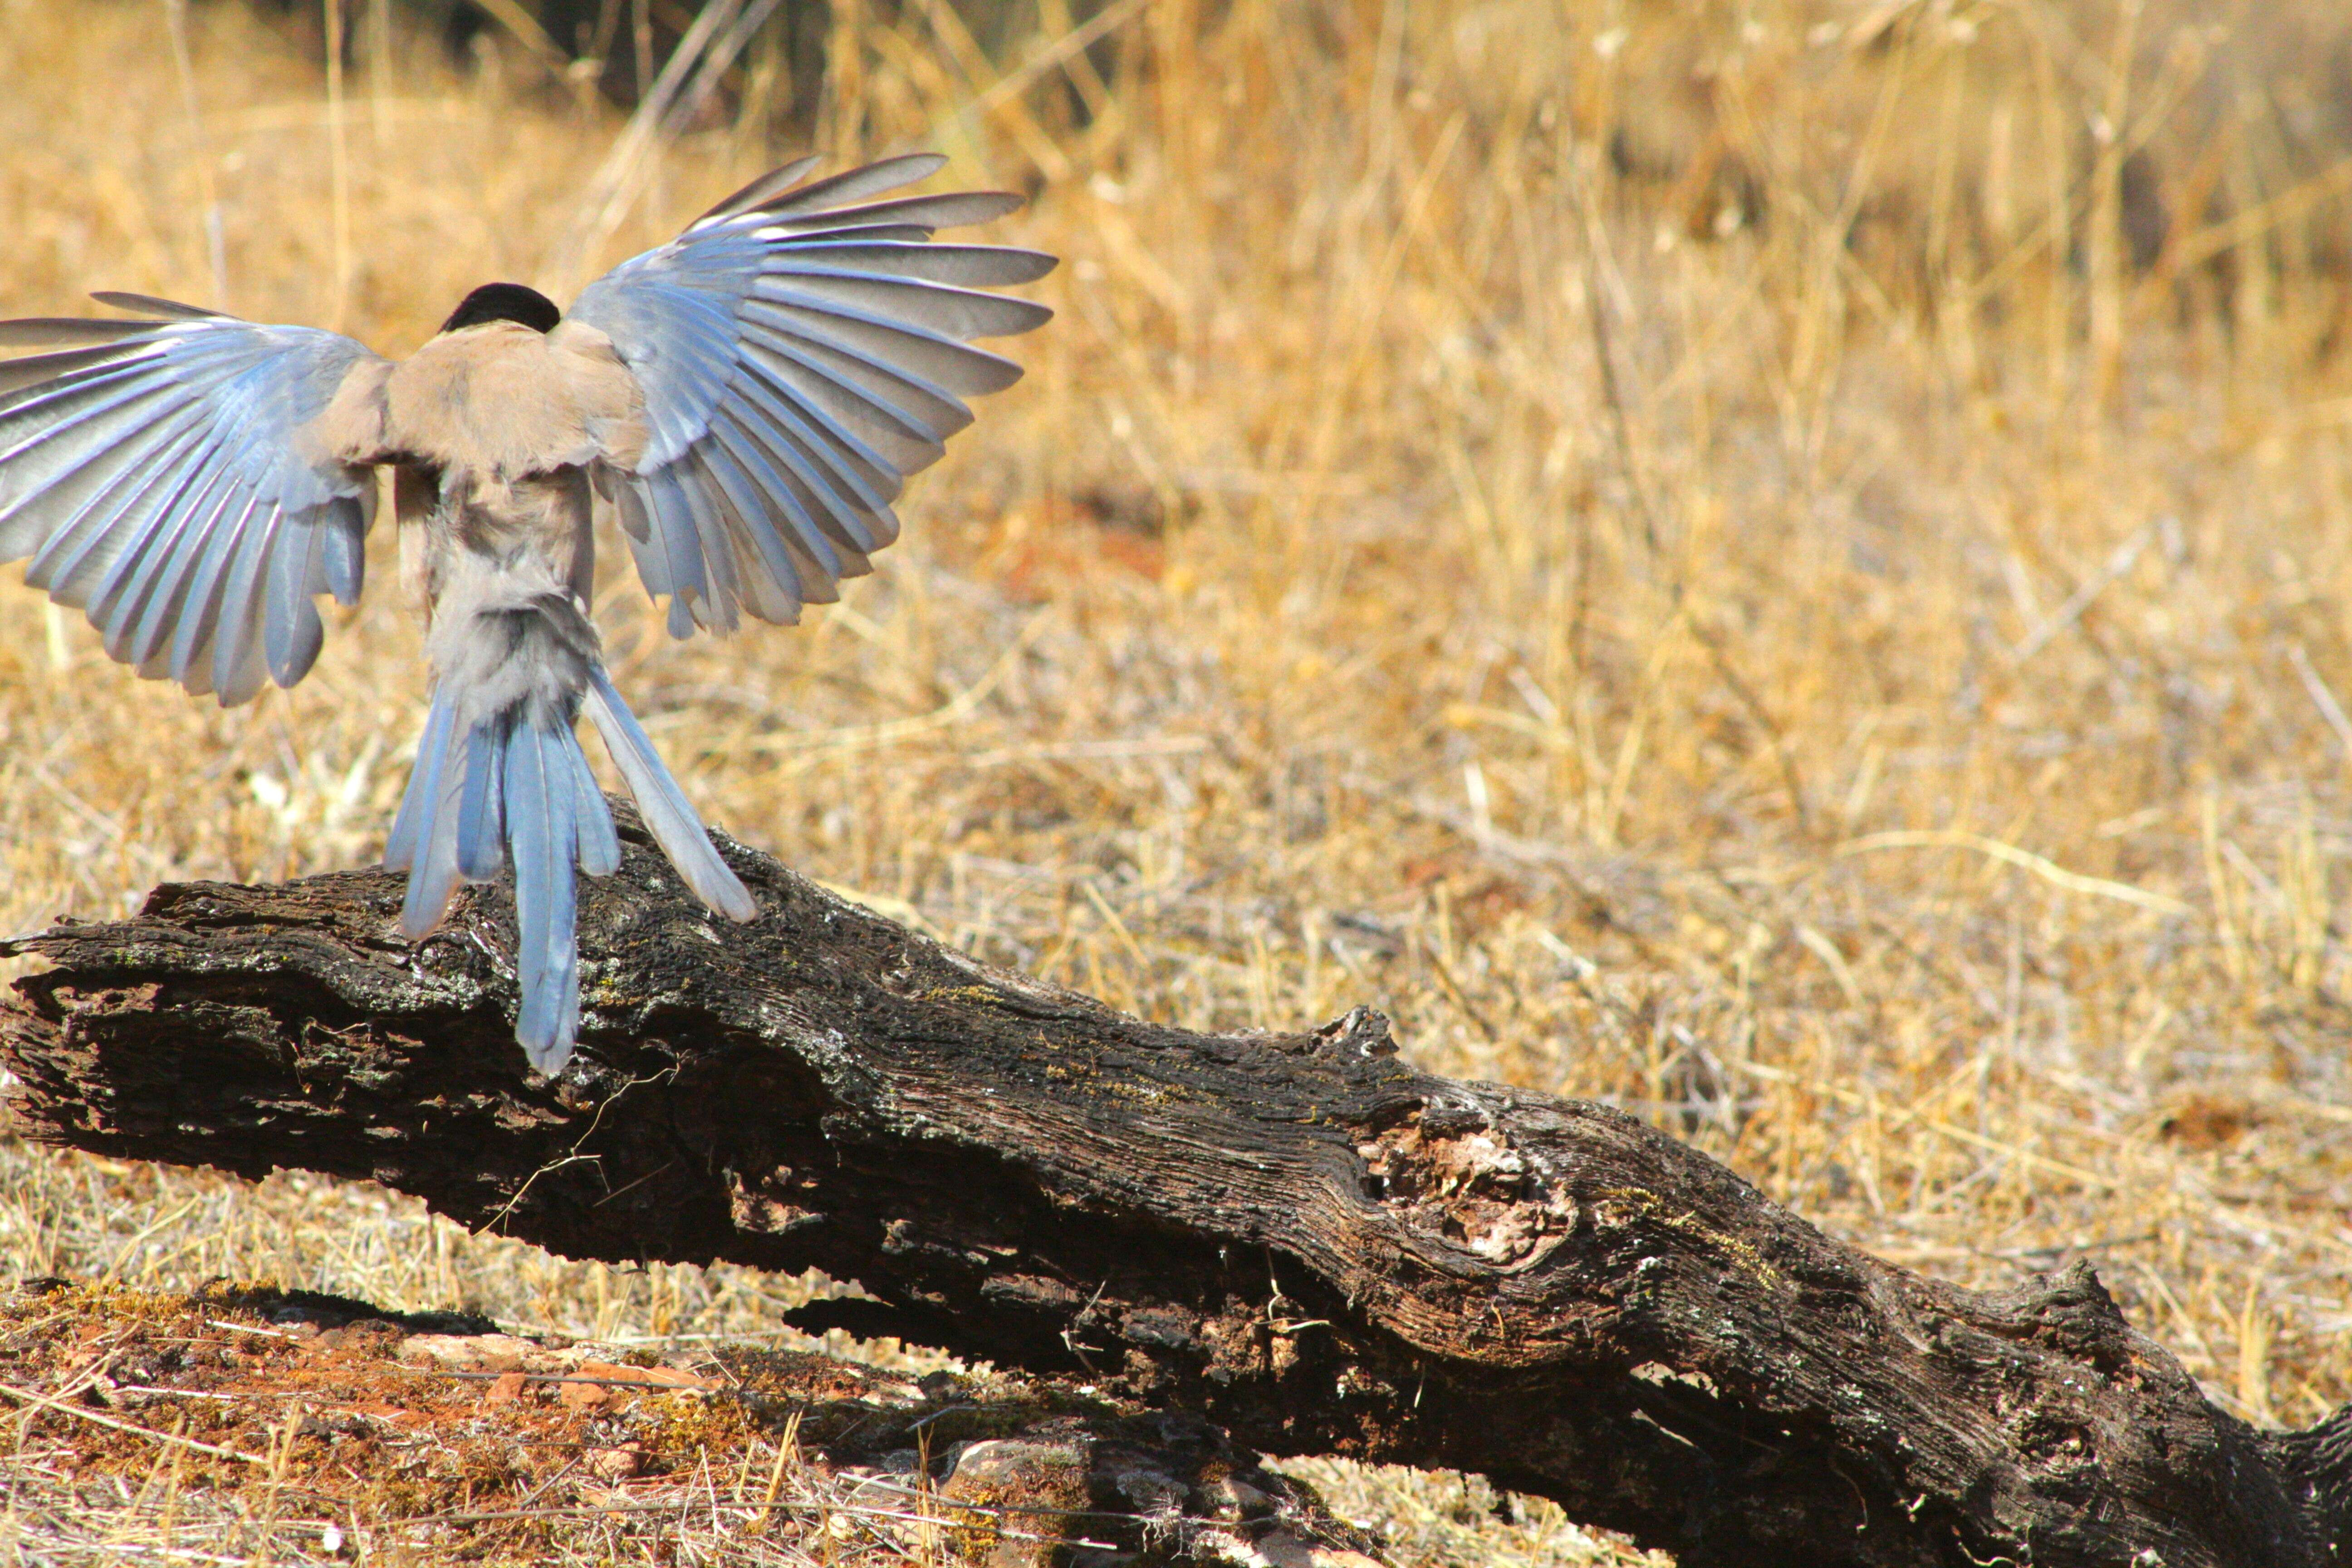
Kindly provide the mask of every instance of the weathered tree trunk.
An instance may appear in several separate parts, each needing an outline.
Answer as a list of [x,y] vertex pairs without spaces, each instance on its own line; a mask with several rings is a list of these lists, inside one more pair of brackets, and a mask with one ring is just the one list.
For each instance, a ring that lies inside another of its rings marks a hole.
[[288,1166],[380,1181],[471,1226],[494,1226],[575,1258],[734,1262],[857,1279],[878,1300],[830,1303],[835,1321],[1022,1367],[1080,1374],[1139,1400],[1200,1411],[1257,1447],[1472,1469],[1700,1564],[2332,1564],[2352,1513],[2352,1411],[2306,1433],[2260,1433],[2211,1406],[2171,1355],[2128,1327],[2086,1264],[2011,1292],[1976,1293],[1913,1276],[1826,1237],[1705,1156],[1608,1108],[1422,1075],[1396,1060],[1381,1016],[1362,1008],[1310,1034],[1216,1037],[1162,1027],[972,961],[814,888],[769,859],[721,841],[764,910],[743,929],[709,918],[631,831],[621,874],[583,888],[586,1014],[579,1060],[560,1081],[533,1078],[512,1042],[511,903],[499,889],[462,898],[446,927],[413,950],[395,934],[398,881],[377,872],[327,876],[284,887],[165,886],[132,921],[63,927],[16,944],[56,965],[18,984],[0,1026],[22,1121],[43,1136],[95,1152],[261,1173]]

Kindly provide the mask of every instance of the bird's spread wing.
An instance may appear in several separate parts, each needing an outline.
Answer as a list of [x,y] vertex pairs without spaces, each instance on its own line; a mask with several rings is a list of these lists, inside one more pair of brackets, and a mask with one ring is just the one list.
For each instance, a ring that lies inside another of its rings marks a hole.
[[310,670],[324,635],[312,596],[325,591],[349,605],[362,590],[362,545],[375,498],[372,470],[344,463],[321,439],[318,425],[354,365],[383,363],[358,342],[323,330],[256,324],[137,295],[99,295],[102,301],[159,319],[0,321],[0,346],[45,345],[52,351],[0,363],[0,560],[31,559],[26,580],[89,616],[112,657],[233,705],[255,696],[265,674],[289,688]]
[[906,477],[940,458],[945,438],[972,420],[962,399],[1008,386],[1021,373],[1013,363],[970,346],[970,340],[1028,331],[1051,317],[1045,306],[982,290],[1043,277],[1055,258],[1027,250],[929,243],[935,229],[1002,216],[1022,204],[1009,194],[965,193],[873,199],[933,174],[945,160],[924,154],[893,159],[793,188],[812,160],[775,172],[720,204],[673,242],[625,262],[584,289],[566,320],[602,331],[644,392],[646,442],[643,454],[603,468],[648,592],[670,596],[671,633],[734,628],[740,611],[771,622],[795,621],[803,603],[835,600],[836,580],[867,571],[867,557],[898,536],[893,503]]

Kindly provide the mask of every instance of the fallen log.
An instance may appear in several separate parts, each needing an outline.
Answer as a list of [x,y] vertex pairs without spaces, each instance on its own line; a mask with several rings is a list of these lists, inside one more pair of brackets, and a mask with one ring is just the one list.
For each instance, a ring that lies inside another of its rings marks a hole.
[[974,961],[823,890],[721,837],[763,913],[740,929],[710,919],[625,819],[622,872],[583,886],[583,1023],[575,1066],[556,1081],[531,1076],[513,1042],[513,909],[503,889],[477,889],[417,947],[397,936],[398,879],[377,871],[323,876],[285,886],[166,885],[130,921],[63,926],[14,943],[54,966],[18,981],[0,1021],[17,1118],[36,1135],[89,1151],[261,1174],[283,1166],[382,1182],[472,1227],[492,1226],[574,1258],[736,1263],[856,1280],[872,1299],[831,1304],[832,1321],[1020,1368],[1080,1376],[1118,1397],[1204,1415],[1255,1448],[1474,1470],[1699,1565],[2320,1565],[2352,1539],[2352,1409],[2305,1432],[2260,1432],[2211,1405],[2173,1356],[2129,1326],[2086,1263],[2011,1291],[1973,1292],[1910,1274],[1825,1237],[1704,1155],[1610,1108],[1420,1074],[1398,1059],[1382,1016],[1365,1007],[1306,1034],[1213,1036],[1165,1027]]

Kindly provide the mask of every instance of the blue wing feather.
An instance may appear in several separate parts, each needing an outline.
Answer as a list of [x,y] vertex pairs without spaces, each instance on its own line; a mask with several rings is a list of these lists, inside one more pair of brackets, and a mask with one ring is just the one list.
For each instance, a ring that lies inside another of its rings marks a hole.
[[131,538],[141,537],[152,523],[156,511],[179,487],[183,474],[200,457],[206,437],[200,419],[184,415],[155,431],[153,456],[144,464],[124,464],[110,471],[93,468],[73,510],[55,524],[26,568],[27,584],[49,592],[62,603],[87,607],[89,588]]
[[747,331],[744,347],[769,380],[782,382],[802,395],[832,408],[838,417],[878,416],[880,430],[869,417],[869,430],[878,437],[893,432],[914,448],[892,460],[904,473],[943,456],[944,437],[969,424],[971,416],[962,405],[910,379],[881,372],[861,361],[826,353],[775,332]]
[[838,310],[822,313],[787,310],[768,300],[747,300],[741,310],[744,321],[763,330],[816,342],[902,375],[925,377],[954,401],[1005,389],[1019,379],[1023,371],[1016,363],[949,337],[856,312]]
[[806,509],[802,533],[804,541],[830,538],[864,554],[877,549],[897,532],[889,498],[876,493],[869,478],[815,435],[782,398],[760,381],[746,380],[745,401],[765,418],[756,426],[758,437],[771,458],[798,487]]
[[855,495],[845,499],[851,510],[886,510],[904,490],[901,471],[858,436],[842,426],[814,402],[797,397],[768,375],[755,372],[742,379],[744,392],[754,395],[775,424],[797,438],[801,446],[819,455],[822,461]]
[[329,590],[348,603],[361,590],[361,544],[373,511],[373,475],[317,450],[308,433],[354,365],[373,356],[354,340],[313,329],[260,325],[133,295],[107,300],[163,320],[0,323],[0,343],[47,341],[85,345],[0,366],[0,559],[33,557],[27,578],[62,603],[84,608],[115,657],[232,703],[250,698],[265,675],[289,686],[310,669],[322,632],[310,595]]
[[928,243],[935,228],[1003,216],[1020,198],[990,192],[870,199],[934,174],[944,161],[925,153],[893,159],[794,187],[782,174],[747,186],[671,243],[623,263],[583,291],[566,320],[604,332],[644,391],[648,438],[641,457],[607,473],[647,592],[669,598],[671,633],[731,629],[742,612],[770,621],[795,617],[802,604],[836,598],[838,580],[868,570],[867,556],[897,536],[892,506],[906,477],[939,459],[945,438],[971,420],[962,398],[1010,385],[1020,368],[964,341],[1027,331],[1051,316],[1045,307],[984,289],[1038,279],[1055,261],[1024,249]]
[[154,644],[168,624],[165,617],[189,552],[189,539],[205,537],[235,490],[232,479],[216,468],[196,469],[188,481],[193,492],[176,500],[163,525],[143,541],[140,557],[117,563],[124,570],[120,603],[105,625],[109,654],[123,662],[143,667],[152,656]]
[[[795,505],[789,493],[756,479],[737,460],[733,445],[723,438],[697,451],[698,464],[711,483],[728,497],[737,516],[752,519],[786,512]],[[797,599],[809,585],[782,534],[772,526],[758,522],[747,524],[737,536],[747,539],[765,573],[778,586],[788,585]],[[842,569],[841,560],[829,550],[815,560],[816,577],[838,576]]]

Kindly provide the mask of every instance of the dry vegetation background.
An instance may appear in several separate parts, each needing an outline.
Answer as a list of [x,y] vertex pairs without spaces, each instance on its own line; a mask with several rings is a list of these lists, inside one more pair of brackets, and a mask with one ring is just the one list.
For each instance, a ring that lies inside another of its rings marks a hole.
[[[821,100],[783,104],[789,73],[754,48],[729,108],[643,167],[619,227],[601,240],[581,198],[621,115],[495,39],[462,71],[423,39],[364,55],[345,77],[341,157],[315,54],[231,4],[195,6],[177,62],[162,5],[0,1],[0,308],[51,313],[95,286],[147,290],[413,346],[473,283],[504,276],[557,289],[648,243],[786,152],[766,127],[795,113],[835,155],[940,146],[956,177],[1038,192],[995,236],[1069,258],[1039,289],[1062,314],[1015,350],[1032,369],[912,491],[905,542],[800,630],[670,644],[616,554],[599,606],[618,677],[712,821],[902,920],[1154,1016],[1199,1026],[1300,1026],[1375,1002],[1422,1067],[1612,1100],[1690,1139],[1831,1231],[1916,1268],[1988,1286],[2088,1255],[2131,1315],[2250,1421],[2305,1425],[2352,1396],[2352,591],[2351,18],[2326,2],[2228,7],[2081,0],[1560,4],[1129,0],[1096,52],[1024,68],[1071,20],[1053,0],[992,58],[942,5],[838,5]],[[121,914],[161,879],[285,878],[375,855],[423,713],[418,637],[381,530],[371,592],[300,689],[228,714],[133,678],[22,588],[0,595],[0,926]],[[619,1272],[463,1233],[377,1191],[292,1175],[256,1185],[0,1143],[0,1269],[166,1286],[245,1276],[602,1336],[761,1332],[810,1287],[725,1269]],[[1311,1467],[1346,1512],[1396,1519],[1405,1561],[1595,1561],[1601,1547],[1541,1510],[1487,1523],[1457,1485]]]

